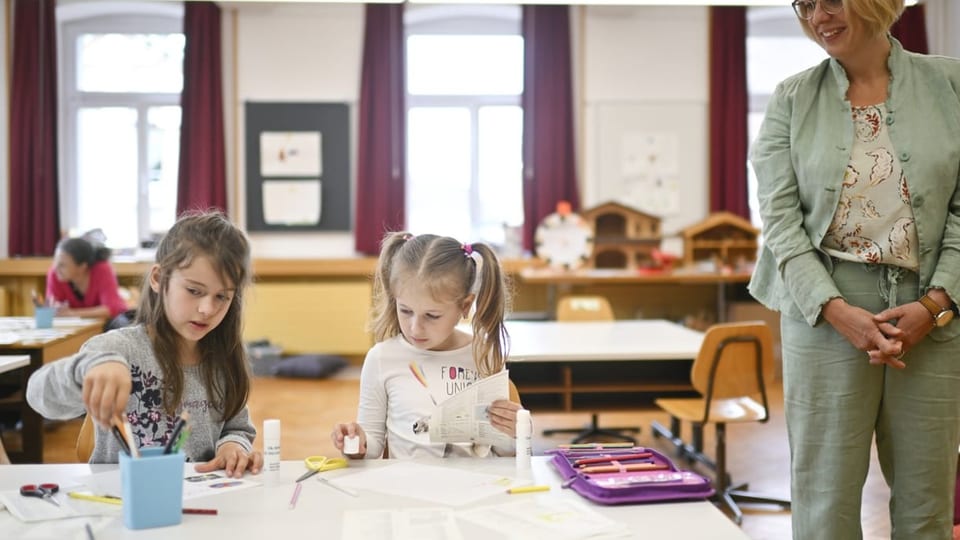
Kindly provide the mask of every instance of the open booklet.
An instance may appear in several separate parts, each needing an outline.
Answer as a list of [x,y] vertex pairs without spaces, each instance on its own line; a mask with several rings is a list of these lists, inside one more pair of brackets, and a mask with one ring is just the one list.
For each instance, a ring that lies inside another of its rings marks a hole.
[[495,375],[475,381],[467,387],[438,404],[429,421],[430,443],[458,443],[471,442],[476,444],[506,446],[512,444],[512,438],[491,425],[487,409],[492,402],[499,399],[509,399],[509,385],[508,370],[503,370]]

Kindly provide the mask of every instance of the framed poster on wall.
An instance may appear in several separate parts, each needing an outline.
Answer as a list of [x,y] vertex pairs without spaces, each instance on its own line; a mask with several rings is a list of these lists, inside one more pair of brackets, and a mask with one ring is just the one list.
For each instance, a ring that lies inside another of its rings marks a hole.
[[349,167],[349,106],[344,103],[280,103],[246,102],[245,107],[246,129],[246,178],[247,228],[251,231],[347,231],[352,228]]

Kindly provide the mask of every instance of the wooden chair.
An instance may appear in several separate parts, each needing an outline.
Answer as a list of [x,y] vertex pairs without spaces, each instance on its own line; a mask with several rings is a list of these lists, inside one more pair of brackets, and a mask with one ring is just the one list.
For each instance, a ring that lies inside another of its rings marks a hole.
[[[613,321],[615,317],[611,304],[605,297],[596,295],[569,295],[558,300],[556,321],[565,322],[602,321]],[[580,429],[550,429],[542,431],[544,436],[548,436],[559,433],[575,433],[574,444],[599,439],[610,439],[627,441],[636,444],[636,439],[625,433],[639,433],[640,428],[635,426],[627,427],[601,428],[598,423],[598,413],[592,413],[590,424]]]
[[572,295],[562,297],[558,302],[556,320],[563,322],[586,321],[613,321],[615,318],[611,304],[605,297],[594,295]]
[[93,452],[95,443],[95,426],[90,416],[86,415],[83,420],[76,444],[76,452],[78,460],[83,463],[88,463]]
[[[699,462],[714,470],[717,502],[729,510],[738,525],[742,520],[742,512],[736,502],[768,504],[790,509],[789,500],[746,492],[748,484],[734,485],[726,468],[726,423],[765,422],[769,419],[766,385],[773,371],[772,335],[768,326],[761,321],[714,324],[706,332],[703,343],[691,369],[691,381],[694,389],[702,395],[696,398],[661,398],[654,402],[671,416],[670,430],[656,422],[652,424],[653,435],[667,438],[675,445],[680,456]],[[702,452],[702,429],[707,423],[715,426],[715,453],[713,461]],[[692,427],[692,442],[687,444],[680,437],[682,421],[690,422]]]

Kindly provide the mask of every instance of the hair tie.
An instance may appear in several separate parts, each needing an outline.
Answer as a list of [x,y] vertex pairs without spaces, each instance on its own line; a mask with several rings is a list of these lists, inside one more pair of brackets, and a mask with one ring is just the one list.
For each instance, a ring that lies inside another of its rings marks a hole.
[[465,257],[473,260],[476,268],[474,280],[470,287],[470,293],[476,294],[479,290],[483,268],[483,260],[482,256],[479,252],[475,251],[472,244],[462,244],[462,249],[465,255]]

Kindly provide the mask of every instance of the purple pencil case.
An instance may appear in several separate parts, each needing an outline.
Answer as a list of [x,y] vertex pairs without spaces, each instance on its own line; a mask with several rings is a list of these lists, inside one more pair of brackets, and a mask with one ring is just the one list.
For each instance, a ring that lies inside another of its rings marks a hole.
[[644,447],[585,448],[578,445],[573,447],[548,450],[548,454],[553,454],[552,463],[564,480],[563,486],[572,489],[584,497],[600,504],[623,504],[686,500],[701,500],[711,497],[714,492],[710,479],[694,472],[680,469],[667,457],[656,450]]

